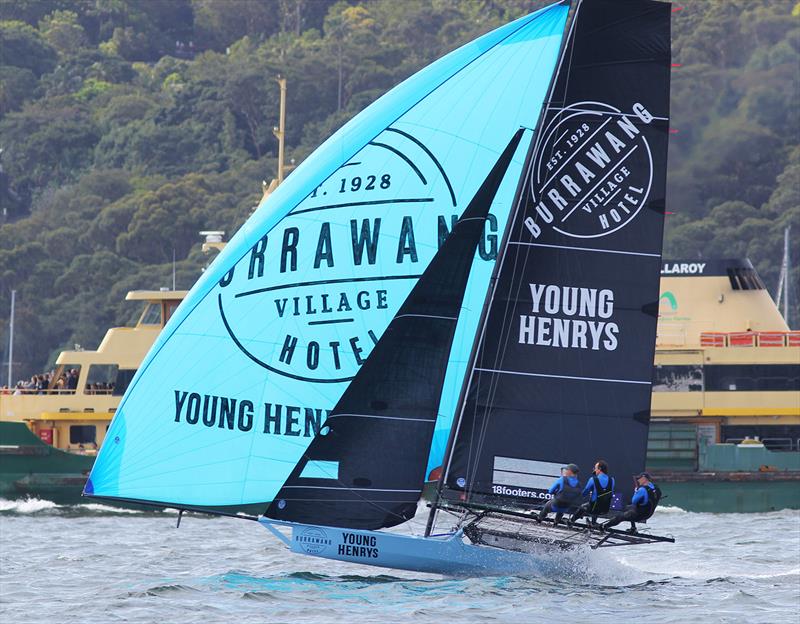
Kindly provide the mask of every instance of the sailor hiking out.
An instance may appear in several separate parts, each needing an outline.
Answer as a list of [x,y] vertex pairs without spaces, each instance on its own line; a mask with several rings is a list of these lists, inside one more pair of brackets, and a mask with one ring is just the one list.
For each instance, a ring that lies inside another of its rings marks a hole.
[[656,484],[652,483],[650,475],[645,471],[636,476],[637,488],[632,497],[632,504],[627,506],[624,510],[613,518],[602,525],[602,529],[607,529],[627,520],[631,523],[630,532],[636,533],[636,522],[643,522],[652,516],[661,499],[662,495],[661,491]]
[[558,525],[564,514],[568,512],[573,511],[577,508],[581,501],[582,496],[578,477],[579,467],[575,464],[569,464],[561,469],[562,476],[554,482],[548,491],[553,497],[544,506],[536,518],[536,521],[540,523],[548,516],[551,511],[555,512],[554,526]]
[[610,509],[615,489],[615,479],[608,474],[608,463],[604,460],[597,460],[592,475],[587,481],[582,493],[583,497],[590,496],[589,501],[582,503],[570,518],[569,523],[573,523],[582,517],[589,514],[592,526],[596,524],[598,516],[607,514]]

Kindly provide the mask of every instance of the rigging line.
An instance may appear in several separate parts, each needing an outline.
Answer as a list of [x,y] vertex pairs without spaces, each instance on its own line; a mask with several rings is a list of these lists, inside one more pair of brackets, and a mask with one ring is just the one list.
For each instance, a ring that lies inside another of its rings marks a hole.
[[[488,400],[484,409],[474,459],[472,453],[468,454],[467,474],[470,478],[468,484],[474,483],[473,477],[478,467],[480,455],[485,442],[491,415],[490,407],[496,395],[499,384],[499,376],[492,376],[489,383]],[[567,39],[567,44],[569,48],[569,58],[567,62],[563,96],[566,101],[574,53],[577,20],[581,4],[579,0]],[[510,327],[503,342],[502,338],[505,330],[501,329],[501,336],[502,350],[498,350],[495,357],[495,367],[500,359],[504,359],[510,337]],[[540,135],[536,140],[533,159],[526,174],[528,185],[532,179],[532,171],[535,158],[535,153],[539,148],[543,139]],[[545,100],[551,100],[558,85],[563,55],[553,79],[553,94]],[[521,206],[526,203],[527,195],[523,194],[520,199],[520,203],[516,209],[509,227],[512,227]],[[512,284],[517,272],[520,256],[516,252],[512,272]],[[508,244],[503,252],[498,279],[506,260]],[[503,313],[503,319],[507,316],[511,298],[508,298]],[[524,267],[527,263],[530,248],[526,248]],[[474,439],[475,427],[471,431],[470,450]],[[493,303],[497,285],[497,281],[491,298]],[[546,111],[542,111],[542,117],[541,126],[546,116]],[[560,120],[564,113],[562,109],[557,116]],[[555,146],[551,145],[550,152],[551,157]],[[521,281],[516,294],[517,298],[521,287]],[[477,416],[478,406],[476,401],[475,408],[475,413]],[[492,305],[486,320],[487,324]],[[469,487],[468,494],[473,491]],[[486,323],[482,340],[485,335]],[[479,349],[479,354],[482,349],[482,344]]]
[[[414,102],[409,105],[388,124],[369,140],[375,139],[390,126],[397,122],[412,109],[430,96],[434,92],[438,90],[468,67],[529,26],[559,4],[555,4],[539,10],[521,25],[497,41],[485,50],[479,53],[472,59],[425,93]],[[193,312],[213,291],[214,287],[213,282],[206,293],[198,298],[192,307],[171,331],[169,336],[165,335],[164,339],[139,372],[129,386],[130,392],[137,385],[141,377],[175,332]],[[250,251],[249,246],[230,266],[235,267]],[[341,164],[321,180],[318,186],[323,184],[335,174],[341,166]],[[346,158],[345,162],[354,157],[365,146],[362,146]],[[283,216],[265,234],[269,234],[287,215]],[[122,408],[129,393],[127,392],[117,409]],[[295,207],[305,200],[313,191],[313,189],[295,205]]]

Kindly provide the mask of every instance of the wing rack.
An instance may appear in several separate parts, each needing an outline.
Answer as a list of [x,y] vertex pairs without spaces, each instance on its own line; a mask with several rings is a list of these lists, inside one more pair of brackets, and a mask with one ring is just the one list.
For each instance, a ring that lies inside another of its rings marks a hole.
[[453,513],[468,515],[463,527],[464,534],[472,543],[493,547],[524,552],[536,551],[541,545],[567,549],[588,546],[592,549],[663,542],[674,543],[675,538],[640,532],[633,533],[616,529],[609,529],[601,531],[585,522],[581,522],[568,526],[563,521],[555,527],[552,519],[547,518],[540,524],[533,519],[537,511],[527,511],[471,504],[467,506],[449,504],[439,509]]

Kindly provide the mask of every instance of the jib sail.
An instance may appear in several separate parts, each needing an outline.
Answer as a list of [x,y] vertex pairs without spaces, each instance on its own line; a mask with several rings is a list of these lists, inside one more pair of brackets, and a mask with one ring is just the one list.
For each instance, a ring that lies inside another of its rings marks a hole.
[[[208,508],[264,507],[277,492],[419,278],[516,130],[535,125],[558,54],[568,7],[556,5],[510,23],[449,54],[396,87],[339,130],[286,179],[246,223],[192,289],[143,362],[118,409],[84,492],[90,495]],[[510,162],[508,180],[498,189],[462,302],[465,309],[479,310],[496,254],[497,233],[504,230],[523,161]],[[453,414],[479,315],[463,315],[456,332],[439,410]]]
[[519,144],[524,130],[518,130],[447,239],[405,301],[372,352],[324,423],[321,434],[316,437],[265,514],[276,519],[361,529],[376,529],[398,525],[414,516],[424,482],[424,473],[452,343],[473,258],[491,205]]
[[651,374],[655,344],[665,196],[670,68],[670,5],[646,0],[593,0],[582,3],[564,51],[553,93],[546,109],[528,170],[526,195],[511,224],[498,267],[498,278],[479,339],[446,465],[442,494],[446,499],[479,502],[494,498],[508,504],[544,501],[547,490],[565,463],[577,463],[586,477],[598,457],[607,460],[621,490],[632,489],[630,475],[644,468],[649,417]]

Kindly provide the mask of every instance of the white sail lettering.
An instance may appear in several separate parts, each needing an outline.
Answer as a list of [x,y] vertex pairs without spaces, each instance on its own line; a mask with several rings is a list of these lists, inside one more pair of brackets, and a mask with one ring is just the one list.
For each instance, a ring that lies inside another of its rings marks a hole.
[[610,162],[610,158],[605,150],[600,145],[597,141],[585,154],[600,167],[603,168]]
[[569,348],[569,325],[570,321],[565,319],[553,318],[553,330],[552,347],[560,347]]
[[614,295],[612,290],[604,289],[599,292],[598,301],[598,306],[597,315],[603,318],[610,318],[613,312]]
[[550,326],[553,319],[547,318],[540,318],[538,321],[538,326],[537,339],[536,344],[546,346],[551,344],[550,333]]
[[[616,348],[619,329],[618,324],[599,319],[609,319],[613,318],[615,296],[613,290],[593,288],[529,283],[532,314],[520,314],[518,344],[544,346],[558,348],[575,348],[597,350],[612,350]],[[588,320],[581,320],[563,317],[581,317]]]
[[599,350],[599,346],[600,340],[605,323],[603,322],[592,321],[588,321],[588,327],[590,332],[591,338],[591,350]]
[[608,323],[606,326],[605,331],[607,338],[603,344],[606,350],[611,351],[616,350],[618,344],[617,335],[619,332],[619,326],[615,323]]
[[526,227],[531,233],[534,238],[538,238],[541,233],[541,228],[536,223],[533,218],[529,216],[524,219],[524,223]]
[[561,291],[560,288],[554,285],[550,285],[546,287],[545,298],[545,312],[549,314],[554,314],[559,312],[560,304],[560,295]]
[[597,289],[581,288],[580,291],[580,310],[579,315],[585,317],[591,317],[595,316]]
[[620,140],[614,135],[610,131],[606,131],[605,136],[609,143],[616,153],[620,153],[626,146],[626,144]]
[[587,348],[586,341],[587,322],[578,320],[572,322],[573,324],[572,348],[580,348],[584,349]]
[[562,306],[563,313],[568,316],[572,316],[576,314],[578,306],[578,288],[574,287],[565,287],[563,291],[564,295]]
[[534,344],[534,326],[536,316],[520,315],[520,323],[519,344]]
[[[597,176],[592,172],[580,162],[576,162],[575,168],[579,173],[584,181],[584,182],[588,183]],[[602,153],[605,154],[605,152]]]
[[568,206],[567,202],[562,196],[557,189],[552,189],[548,191],[547,195],[560,210],[562,210]]
[[532,310],[535,313],[539,314],[539,307],[542,294],[545,288],[545,285],[534,284],[531,282],[530,287],[533,301]]
[[634,138],[634,136],[640,133],[640,132],[636,125],[627,118],[623,116],[617,121],[617,125],[624,131],[629,138]]
[[645,123],[649,124],[653,120],[653,116],[649,112],[641,103],[635,103],[632,108],[633,112]]
[[560,180],[565,189],[574,197],[575,197],[581,192],[581,188],[574,182],[571,176],[567,175],[563,175]]

